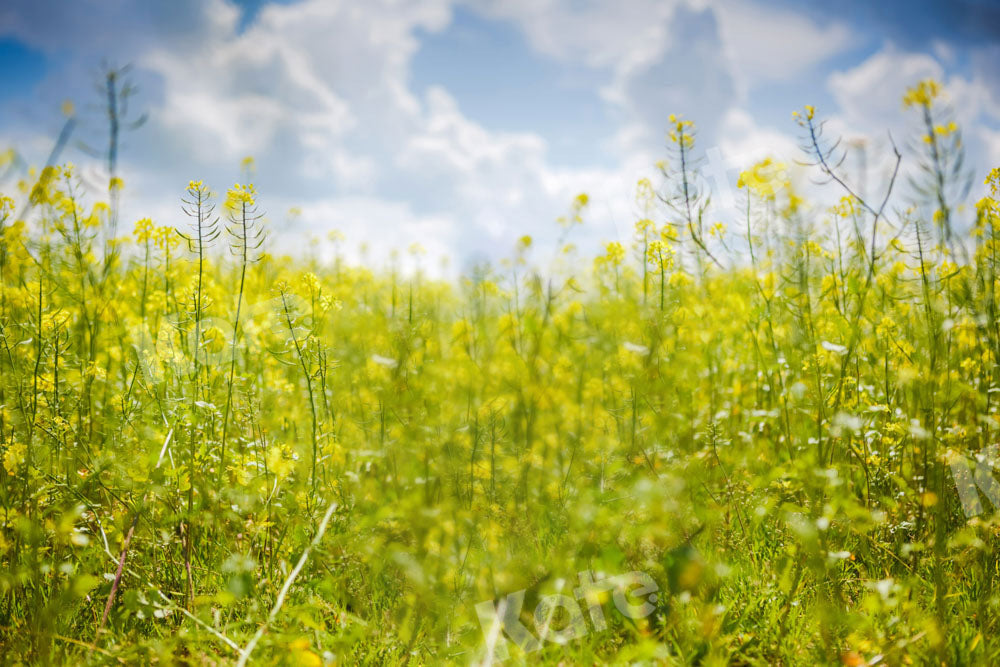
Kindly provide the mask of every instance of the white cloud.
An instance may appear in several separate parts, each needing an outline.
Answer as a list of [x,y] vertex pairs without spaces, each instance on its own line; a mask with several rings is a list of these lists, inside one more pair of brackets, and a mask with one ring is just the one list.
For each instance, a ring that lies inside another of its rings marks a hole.
[[604,91],[606,99],[620,107],[626,114],[626,124],[616,138],[616,148],[621,155],[642,154],[651,162],[662,156],[668,116],[674,113],[695,121],[703,143],[714,143],[721,119],[727,110],[736,103],[736,88],[729,61],[725,57],[716,14],[710,9],[693,9],[681,4],[673,13],[663,44],[668,45],[649,55],[646,61],[626,61],[618,68],[613,81]]
[[492,134],[482,127],[469,122],[461,113],[454,99],[443,88],[433,87],[428,91],[426,121],[418,133],[410,137],[399,155],[397,162],[404,167],[444,172],[452,171],[463,172],[481,169],[488,171],[493,167],[516,160],[532,163],[537,162],[545,152],[545,142],[535,134]]
[[982,82],[985,88],[990,91],[993,102],[991,107],[1000,113],[1000,64],[1000,44],[993,44],[973,50],[971,56],[974,78]]
[[[865,147],[873,178],[872,193],[886,186],[894,162],[889,135],[904,156],[894,201],[916,195],[906,184],[909,177],[920,178],[919,165],[923,144],[917,139],[923,131],[921,116],[914,109],[903,109],[902,98],[906,89],[921,80],[931,78],[942,82],[945,90],[936,105],[937,122],[952,118],[963,128],[963,144],[966,152],[965,175],[972,185],[972,198],[978,197],[983,190],[982,179],[986,170],[1000,162],[1000,144],[997,131],[989,126],[1000,119],[992,102],[990,90],[982,77],[968,78],[958,74],[951,74],[932,55],[902,51],[890,44],[850,70],[831,74],[828,81],[829,88],[840,108],[829,119],[828,129],[831,137],[841,136]],[[857,157],[852,164],[857,179]]]
[[785,81],[817,64],[850,47],[855,41],[850,30],[844,23],[834,22],[820,27],[802,15],[757,3],[732,0],[715,5],[705,2],[706,6],[715,6],[727,52],[741,81],[748,85],[761,81]]
[[[795,13],[744,0],[719,3],[647,0],[619,3],[571,0],[462,0],[484,15],[517,24],[534,50],[548,58],[592,66],[593,84],[618,115],[617,166],[598,168],[585,164],[555,168],[544,136],[530,132],[500,132],[470,118],[446,88],[414,92],[409,77],[420,33],[445,30],[452,17],[452,0],[371,0],[367,2],[305,0],[289,5],[266,5],[245,32],[239,32],[239,10],[225,0],[185,1],[178,20],[168,4],[131,5],[84,0],[69,8],[14,0],[0,9],[0,29],[54,55],[64,49],[92,60],[106,48],[112,57],[134,61],[148,86],[140,104],[150,111],[150,124],[129,137],[124,155],[127,219],[155,212],[164,223],[178,221],[176,199],[188,178],[201,178],[221,189],[235,179],[242,156],[256,157],[262,202],[277,221],[293,204],[303,211],[298,223],[283,227],[282,242],[294,248],[296,238],[338,227],[347,233],[351,247],[364,240],[376,255],[418,241],[435,253],[503,255],[524,232],[550,242],[559,233],[554,221],[577,192],[588,191],[593,202],[587,223],[575,239],[584,244],[628,235],[634,212],[634,183],[663,152],[666,117],[679,112],[698,123],[700,148],[718,148],[733,181],[734,170],[770,153],[790,162],[796,151],[792,134],[756,124],[746,98],[757,84],[792,80],[853,45],[849,31],[838,23],[822,27]],[[885,49],[855,68],[829,77],[828,85],[839,107],[831,127],[854,133],[873,133],[890,116],[899,118],[902,87],[923,76],[944,76],[945,70],[933,57]],[[990,114],[989,63],[974,78],[949,78],[956,108]],[[80,78],[80,65],[52,73],[52,86]],[[999,136],[977,128],[975,137],[996,156]]]
[[987,155],[989,155],[991,159],[990,163],[986,166],[990,168],[996,167],[1000,167],[1000,130],[985,128],[981,128],[979,134],[985,145]]
[[[303,214],[290,233],[341,226],[353,243],[365,241],[375,254],[415,241],[452,250],[452,254],[483,253],[493,256],[505,253],[519,235],[530,231],[543,241],[556,235],[554,220],[578,191],[590,190],[596,206],[607,206],[621,180],[617,172],[584,167],[556,169],[549,163],[547,142],[535,133],[494,132],[467,118],[447,90],[434,88],[418,99],[409,88],[409,62],[417,47],[415,30],[441,30],[449,16],[445,2],[399,3],[387,0],[366,5],[309,1],[289,6],[268,6],[244,34],[223,31],[197,51],[181,54],[165,49],[152,50],[138,61],[163,78],[163,105],[152,113],[156,142],[188,147],[194,161],[223,172],[247,153],[256,156],[261,179],[284,198],[276,211],[297,203]],[[583,231],[583,236],[614,237],[614,227],[600,226]],[[261,200],[268,202],[266,185]]]
[[[409,64],[419,45],[416,30],[442,30],[451,15],[448,1],[400,2],[389,0],[357,3],[308,0],[291,5],[268,5],[244,33],[237,31],[238,15],[226,2],[213,0],[188,18],[196,25],[213,18],[211,39],[187,40],[182,50],[173,40],[153,40],[130,55],[140,75],[153,82],[157,92],[146,99],[151,121],[131,139],[122,164],[127,180],[123,229],[133,217],[155,213],[165,222],[182,224],[173,204],[189,178],[203,179],[220,189],[235,179],[239,159],[252,154],[256,159],[262,204],[283,229],[282,242],[337,227],[348,233],[350,245],[365,242],[376,256],[418,240],[433,252],[502,254],[527,230],[544,239],[574,194],[591,186],[598,202],[602,185],[614,180],[606,170],[555,169],[548,163],[546,142],[537,134],[494,132],[466,118],[453,98],[444,89],[432,89],[421,99],[409,89]],[[296,223],[285,226],[282,212],[294,205],[302,211]],[[130,23],[141,24],[143,16],[132,16]]]
[[294,205],[302,212],[291,218],[287,216],[272,216],[270,244],[278,251],[296,253],[303,249],[303,241],[308,239],[310,250],[322,258],[329,258],[333,248],[327,239],[328,233],[334,230],[343,233],[346,239],[344,250],[348,259],[360,261],[362,247],[369,257],[382,261],[388,258],[393,250],[404,252],[414,244],[419,244],[426,252],[432,270],[436,269],[436,259],[453,254],[455,240],[455,228],[452,220],[442,215],[419,215],[406,202],[393,202],[378,198],[359,196],[346,196],[312,200],[302,207],[292,200],[280,200],[280,210],[286,210]]
[[828,80],[828,87],[839,107],[839,113],[845,123],[862,130],[883,129],[887,123],[901,115],[901,101],[906,88],[923,79],[932,78],[938,80],[943,77],[943,67],[930,55],[901,52],[889,45],[849,71],[831,73]]
[[581,62],[594,67],[619,67],[630,62],[648,60],[661,48],[666,31],[665,26],[679,0],[632,0],[628,2],[606,2],[599,0],[470,0],[470,4],[486,14],[495,18],[513,21],[522,29],[532,47],[540,53],[559,59]]
[[729,159],[747,166],[766,157],[773,157],[787,162],[799,157],[800,150],[796,141],[789,134],[770,128],[760,127],[747,110],[734,108],[728,111],[723,120],[719,143],[723,155],[733,156]]

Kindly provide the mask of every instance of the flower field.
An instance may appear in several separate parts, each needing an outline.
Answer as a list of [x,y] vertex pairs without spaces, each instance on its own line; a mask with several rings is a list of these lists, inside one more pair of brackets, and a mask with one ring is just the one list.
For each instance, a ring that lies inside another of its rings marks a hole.
[[[974,202],[963,183],[961,131],[941,108],[939,85],[926,80],[908,91],[901,110],[920,128],[888,161],[879,190],[862,194],[843,175],[818,111],[808,106],[796,115],[809,174],[822,188],[801,188],[777,160],[747,165],[738,182],[743,217],[723,225],[712,219],[694,123],[672,116],[661,180],[638,183],[634,229],[594,259],[573,248],[574,229],[590,215],[586,194],[571,202],[555,254],[524,236],[501,264],[480,266],[458,279],[349,262],[335,250],[328,261],[272,255],[266,195],[243,183],[223,193],[194,180],[176,203],[180,224],[118,220],[116,177],[104,202],[86,194],[72,165],[46,167],[11,188],[0,209],[0,649],[5,664],[518,664],[995,664],[1000,658],[1000,523],[993,517],[1000,490],[990,468],[998,444],[1000,388],[1000,169],[985,175],[987,196]],[[640,572],[657,592],[644,596],[586,582]],[[642,613],[623,613],[622,600],[649,605]],[[921,167],[904,180],[899,163]]]

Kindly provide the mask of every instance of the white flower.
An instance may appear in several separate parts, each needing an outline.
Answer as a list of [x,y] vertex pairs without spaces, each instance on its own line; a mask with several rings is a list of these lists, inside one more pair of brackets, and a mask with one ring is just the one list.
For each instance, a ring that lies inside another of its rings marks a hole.
[[649,353],[649,348],[643,345],[630,342],[626,341],[623,346],[627,351],[635,353],[641,355],[645,355]]
[[827,351],[834,352],[838,354],[843,355],[847,353],[847,347],[834,343],[825,340],[821,342],[821,346]]
[[371,357],[371,360],[380,365],[384,366],[388,368],[395,368],[399,363],[394,359],[382,356],[374,353]]

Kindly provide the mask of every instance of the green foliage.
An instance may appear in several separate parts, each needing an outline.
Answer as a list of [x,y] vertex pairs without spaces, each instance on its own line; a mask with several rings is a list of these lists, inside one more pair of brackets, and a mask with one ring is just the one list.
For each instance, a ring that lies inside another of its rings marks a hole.
[[[990,664],[999,660],[997,552],[1000,525],[988,503],[971,519],[955,486],[955,470],[997,441],[1000,172],[992,172],[968,240],[957,230],[953,127],[935,120],[938,88],[924,83],[906,97],[927,124],[929,180],[910,211],[897,215],[850,192],[833,208],[812,207],[797,194],[780,164],[765,160],[742,174],[747,226],[741,237],[706,221],[708,193],[696,187],[694,124],[671,119],[678,172],[663,167],[664,184],[640,183],[642,214],[633,243],[610,242],[587,273],[570,247],[551,265],[535,265],[526,236],[509,262],[453,283],[333,262],[322,264],[264,254],[253,188],[236,187],[226,200],[235,261],[208,247],[217,235],[208,188],[192,182],[187,201],[195,221],[186,255],[174,230],[139,220],[132,252],[110,253],[97,240],[113,214],[108,204],[84,209],[71,167],[50,169],[20,191],[36,204],[29,221],[13,220],[13,202],[0,206],[0,507],[0,652],[10,664],[135,662],[308,664],[469,663],[483,656],[484,638],[474,606],[523,589],[525,626],[540,598],[575,585],[579,572],[647,572],[661,587],[654,614],[639,620],[607,612],[608,628],[513,659],[556,663],[759,664]],[[798,116],[817,169],[837,182],[812,108]],[[583,221],[589,198],[581,194],[563,222],[567,233]]]

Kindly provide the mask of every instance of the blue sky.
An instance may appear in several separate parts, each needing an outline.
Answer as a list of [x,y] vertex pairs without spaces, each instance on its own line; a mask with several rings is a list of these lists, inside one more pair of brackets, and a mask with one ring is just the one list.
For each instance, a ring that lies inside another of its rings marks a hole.
[[203,179],[221,191],[238,178],[240,159],[253,155],[261,197],[279,241],[292,250],[336,228],[344,232],[352,249],[364,242],[377,255],[418,242],[433,255],[446,254],[461,262],[471,257],[504,255],[519,236],[527,232],[544,241],[558,234],[553,221],[580,190],[589,192],[594,203],[578,239],[582,246],[625,236],[637,214],[633,186],[663,154],[666,116],[678,112],[698,122],[700,147],[730,192],[740,166],[770,154],[792,165],[799,156],[791,110],[814,103],[835,131],[849,139],[868,138],[874,167],[870,185],[877,188],[887,129],[900,138],[913,130],[898,100],[906,86],[928,75],[944,81],[955,118],[962,124],[975,175],[1000,162],[1000,3],[989,0],[813,3],[752,0],[393,0],[341,1],[189,0],[137,2],[7,0],[0,9],[0,148],[15,147],[27,165],[42,163],[63,121],[59,108],[64,99],[74,100],[82,124],[65,157],[83,167],[89,181],[101,183],[101,166],[79,147],[106,141],[94,88],[102,63],[131,64],[139,90],[133,108],[149,115],[147,124],[124,137],[125,219],[151,215],[161,224],[182,224],[177,198],[189,178]]

